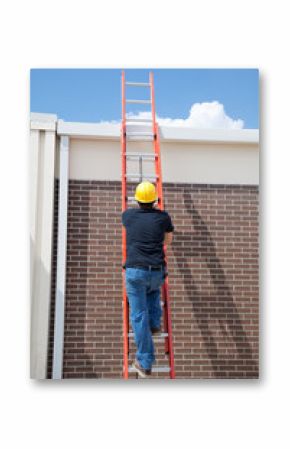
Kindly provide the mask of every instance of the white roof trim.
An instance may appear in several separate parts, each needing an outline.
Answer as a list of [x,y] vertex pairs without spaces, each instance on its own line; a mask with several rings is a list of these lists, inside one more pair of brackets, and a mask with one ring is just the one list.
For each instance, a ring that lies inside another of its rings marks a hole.
[[[189,142],[208,142],[231,143],[236,143],[259,144],[259,129],[195,129],[183,127],[160,126],[160,137],[161,141],[165,141],[172,142],[176,141]],[[82,138],[102,140],[120,140],[120,124],[90,123],[66,122],[59,119],[57,129],[57,133],[60,135],[66,135],[72,138]],[[145,129],[148,130],[148,127],[139,125],[138,132]],[[133,129],[137,131],[136,127]]]
[[[195,142],[204,143],[208,142],[223,143],[259,144],[259,129],[195,129],[187,127],[163,126],[159,126],[161,142],[182,142],[186,143]],[[118,141],[120,138],[120,124],[99,123],[68,122],[61,120],[57,120],[57,115],[53,114],[35,113],[31,113],[30,128],[37,130],[56,130],[58,135],[65,135],[72,138],[85,139],[108,140],[113,140]],[[148,125],[134,125],[134,131],[148,131]]]
[[58,116],[54,114],[38,113],[31,113],[30,116],[30,128],[34,130],[44,130],[55,131],[56,129],[57,117]]

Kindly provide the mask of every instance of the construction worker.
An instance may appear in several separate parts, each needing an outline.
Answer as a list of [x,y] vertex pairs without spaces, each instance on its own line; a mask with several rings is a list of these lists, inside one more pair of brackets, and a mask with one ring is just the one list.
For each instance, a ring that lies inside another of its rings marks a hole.
[[164,258],[163,244],[168,245],[172,243],[172,235],[174,228],[169,214],[153,206],[157,199],[155,186],[146,180],[138,185],[135,192],[135,198],[140,208],[130,208],[122,213],[122,222],[126,229],[127,258],[124,267],[126,271],[126,289],[130,307],[130,319],[137,348],[136,356],[133,366],[141,378],[147,378],[151,373],[151,367],[155,360],[153,339],[151,335],[161,331],[161,318],[162,312],[160,302],[160,288],[164,282],[166,275],[166,270]]

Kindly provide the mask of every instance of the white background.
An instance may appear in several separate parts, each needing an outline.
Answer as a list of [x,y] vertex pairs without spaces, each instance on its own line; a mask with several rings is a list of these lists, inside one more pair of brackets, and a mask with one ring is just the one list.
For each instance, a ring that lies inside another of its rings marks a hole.
[[[289,15],[286,11],[286,1],[265,2],[213,0],[191,1],[103,1],[28,1],[6,1],[0,17],[1,57],[0,109],[1,117],[1,322],[1,424],[0,443],[3,448],[71,448],[105,447],[132,448],[165,447],[226,448],[289,447],[289,326],[290,316],[289,275],[289,181],[290,177],[289,112]],[[148,67],[248,67],[260,69],[261,83],[261,309],[261,379],[256,381],[192,381],[155,383],[84,381],[37,382],[29,380],[29,338],[28,169],[29,70],[33,67]]]

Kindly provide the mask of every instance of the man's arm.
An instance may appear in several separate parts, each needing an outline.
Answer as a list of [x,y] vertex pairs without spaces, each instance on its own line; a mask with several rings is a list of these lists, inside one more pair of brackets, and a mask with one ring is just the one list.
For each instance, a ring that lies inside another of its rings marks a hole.
[[125,226],[126,228],[128,213],[128,208],[127,210],[123,211],[122,216],[122,222],[123,226]]
[[173,239],[173,232],[166,232],[165,234],[164,241],[164,245],[166,245],[166,246],[171,244]]
[[165,211],[166,216],[165,223],[165,227],[164,232],[165,230],[164,239],[164,245],[169,245],[172,243],[173,237],[174,226],[173,226],[170,215],[166,212]]

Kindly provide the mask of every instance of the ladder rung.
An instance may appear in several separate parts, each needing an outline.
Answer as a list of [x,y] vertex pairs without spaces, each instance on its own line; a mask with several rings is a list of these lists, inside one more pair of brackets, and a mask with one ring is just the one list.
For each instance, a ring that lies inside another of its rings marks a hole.
[[132,136],[128,136],[127,141],[130,142],[153,142],[154,140],[153,136],[147,135],[149,136],[141,135],[136,135]]
[[152,123],[152,119],[138,118],[134,118],[126,117],[126,121],[129,122],[127,121],[132,122],[148,122]]
[[136,100],[130,99],[125,101],[127,102],[125,103],[129,103],[144,104],[151,104],[151,100]]
[[[155,366],[157,367],[152,367],[152,372],[155,373],[169,373],[171,369],[167,366]],[[135,373],[137,372],[136,369],[131,366],[128,369],[129,372],[131,373]]]
[[150,132],[143,131],[140,131],[136,132],[126,132],[126,136],[128,137],[135,136],[133,137],[138,136],[149,136],[153,138],[154,133],[153,135],[152,131]]
[[[164,338],[168,337],[168,333],[161,333],[157,334],[154,334],[153,337],[155,339],[160,338]],[[129,332],[128,335],[129,339],[130,338],[134,337],[134,333],[133,332]]]
[[151,86],[150,83],[138,82],[126,82],[126,85],[131,86],[149,87]]
[[142,159],[155,160],[158,156],[154,154],[140,153],[135,153],[131,152],[133,153],[125,153],[126,157],[128,160],[133,159],[139,159],[141,157]]
[[127,180],[134,179],[140,179],[141,176],[142,178],[143,179],[154,179],[152,180],[158,179],[158,175],[148,174],[142,174],[142,175],[138,173],[127,173],[125,175],[127,179]]
[[128,132],[126,133],[126,137],[130,142],[133,141],[154,141],[154,134],[151,132]]

